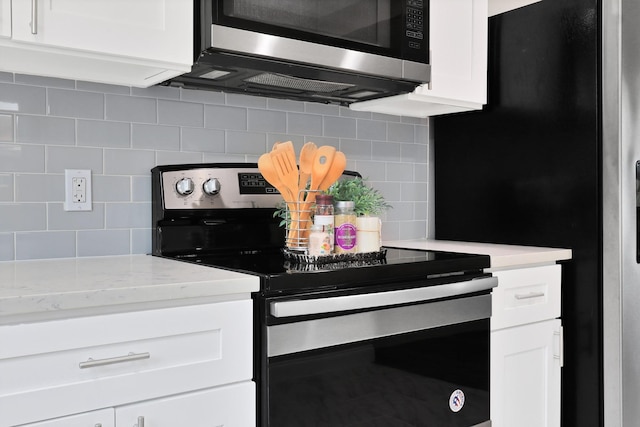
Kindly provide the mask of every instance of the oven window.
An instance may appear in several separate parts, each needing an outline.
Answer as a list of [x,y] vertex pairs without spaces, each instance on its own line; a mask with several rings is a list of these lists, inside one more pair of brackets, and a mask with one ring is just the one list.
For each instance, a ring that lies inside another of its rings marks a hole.
[[433,426],[466,427],[489,421],[489,320],[481,320],[348,345],[271,358],[269,362],[269,425],[275,427],[332,426],[377,426],[420,427]]
[[224,0],[223,7],[223,15],[230,17],[295,30],[310,34],[319,35],[386,48],[391,48],[391,21],[392,15],[391,0],[330,0],[316,1],[294,0]]

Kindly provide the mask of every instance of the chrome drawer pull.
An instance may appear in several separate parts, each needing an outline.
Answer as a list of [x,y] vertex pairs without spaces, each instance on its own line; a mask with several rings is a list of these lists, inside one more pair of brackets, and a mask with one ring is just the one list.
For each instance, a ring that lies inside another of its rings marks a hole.
[[114,364],[127,362],[146,359],[150,359],[150,353],[146,352],[144,353],[130,353],[126,356],[122,356],[95,360],[90,358],[87,361],[79,363],[79,368],[83,369]]
[[31,9],[31,33],[35,36],[38,32],[38,9],[37,0],[32,0]]
[[137,419],[137,427],[144,427],[144,418],[143,416],[139,416]]
[[521,300],[540,297],[546,296],[544,292],[529,292],[531,293],[523,294],[515,294],[515,296],[514,296],[517,300]]

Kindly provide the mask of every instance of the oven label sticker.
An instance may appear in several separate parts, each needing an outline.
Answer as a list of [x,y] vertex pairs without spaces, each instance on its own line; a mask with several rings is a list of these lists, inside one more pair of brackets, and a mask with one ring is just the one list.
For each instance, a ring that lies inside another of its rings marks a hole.
[[451,411],[455,412],[459,412],[463,407],[465,402],[465,396],[463,391],[459,389],[456,389],[451,395],[449,399],[449,404]]

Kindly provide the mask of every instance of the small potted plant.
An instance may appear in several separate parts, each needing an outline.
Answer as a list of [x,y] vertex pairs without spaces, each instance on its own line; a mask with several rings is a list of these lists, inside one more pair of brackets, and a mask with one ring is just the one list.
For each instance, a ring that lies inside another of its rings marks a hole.
[[352,179],[342,179],[333,184],[326,192],[333,196],[334,201],[353,201],[355,205],[357,235],[356,242],[358,248],[358,252],[374,252],[380,250],[381,242],[381,221],[380,216],[383,212],[392,207],[384,198],[380,192],[367,184],[365,179],[357,177]]

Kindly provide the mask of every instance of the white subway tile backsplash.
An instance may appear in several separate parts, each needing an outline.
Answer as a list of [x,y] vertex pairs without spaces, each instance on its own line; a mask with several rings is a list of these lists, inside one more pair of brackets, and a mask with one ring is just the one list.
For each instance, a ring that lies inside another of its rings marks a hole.
[[297,112],[304,112],[304,105],[303,103],[291,100],[279,99],[274,98],[272,99],[267,99],[267,109],[272,110],[288,111]]
[[9,173],[0,173],[0,202],[14,202],[14,175]]
[[232,93],[228,93],[226,96],[226,104],[236,106],[247,107],[260,108],[267,109],[267,99],[262,97],[256,96],[251,96]]
[[413,181],[414,177],[414,165],[410,163],[387,163],[386,178],[387,181],[400,182],[409,182]]
[[62,145],[75,145],[76,141],[76,122],[74,119],[45,116],[27,115],[16,115],[16,141],[22,143]]
[[125,96],[108,94],[105,97],[105,116],[107,120],[122,121],[138,123],[157,123],[157,102],[155,98]]
[[101,174],[103,171],[103,152],[102,148],[78,147],[47,146],[46,155],[46,161],[47,173],[64,174],[65,169],[90,169],[95,174]]
[[366,139],[380,141],[386,141],[387,131],[387,124],[386,122],[370,120],[357,120],[357,137],[360,139]]
[[104,94],[93,92],[49,88],[47,91],[47,114],[55,116],[61,116],[77,118],[100,119],[104,119]]
[[77,146],[84,146],[118,148],[127,148],[131,147],[131,123],[91,120],[78,120],[77,125]]
[[401,157],[402,161],[412,162],[417,163],[427,163],[427,145],[425,144],[405,143],[407,144],[401,144]]
[[16,241],[15,246],[16,250],[15,259],[20,260],[52,258],[68,258],[76,256],[76,231],[54,231],[50,232],[42,231],[37,232],[16,233],[15,238]]
[[151,203],[138,202],[134,203],[108,203],[106,206],[106,229],[127,228],[151,228]]
[[180,99],[181,89],[173,87],[163,86],[154,86],[147,88],[139,88],[131,87],[131,94],[135,96],[140,96],[161,99],[173,99],[175,100]]
[[363,159],[364,160],[372,160],[372,145],[371,141],[366,140],[346,139],[340,139],[340,150],[345,154],[348,159],[355,160]]
[[323,123],[322,116],[315,114],[293,113],[288,113],[287,118],[287,125],[288,127],[287,131],[292,134],[309,135],[321,135]]
[[63,202],[65,197],[64,184],[64,175],[44,174],[15,174],[15,200],[18,202],[55,202],[53,201]]
[[151,125],[143,124],[131,124],[132,128],[131,139],[133,148],[144,148],[162,150],[167,150],[180,151],[180,127],[176,126]]
[[259,110],[255,109],[248,109],[248,130],[262,132],[286,132],[286,113],[278,111]]
[[7,114],[0,114],[0,142],[12,142],[14,139],[14,134],[13,115]]
[[357,119],[338,117],[324,117],[323,128],[323,135],[328,137],[349,138],[356,138],[357,134],[356,127]]
[[14,241],[14,233],[0,233],[0,261],[10,261],[15,259],[14,246],[15,248]]
[[45,172],[45,147],[43,146],[20,144],[0,144],[0,172]]
[[401,161],[402,157],[401,148],[402,150],[402,145],[397,143],[391,142],[386,142],[372,141],[372,159],[375,160],[394,162]]
[[147,175],[152,167],[155,166],[155,152],[151,150],[146,150],[104,149],[104,173],[107,175]]
[[94,203],[91,211],[64,211],[63,207],[64,203],[48,203],[48,230],[74,230],[97,229],[104,228],[105,220],[105,207],[104,203]]
[[247,130],[247,118],[248,114],[246,108],[233,107],[227,106],[205,105],[205,128],[238,130]]
[[92,196],[94,202],[127,202],[131,200],[132,188],[131,182],[132,178],[127,176],[92,175]]
[[[383,239],[417,238],[426,236],[429,124],[427,120],[353,111],[341,106],[205,91],[197,91],[161,86],[144,89],[0,73],[0,240],[0,260],[150,253],[151,249],[151,186],[150,169],[159,164],[215,162],[254,162],[277,141],[292,141],[298,152],[306,141],[333,146],[347,153],[348,169],[357,170],[396,207],[383,215]],[[93,210],[88,212],[68,212],[63,210],[65,169],[91,169],[93,181]]]
[[206,90],[181,90],[180,95],[180,99],[184,101],[197,102],[205,104],[225,104],[225,97],[224,93]]
[[125,255],[131,253],[131,239],[129,230],[87,230],[87,231],[77,231],[77,257],[98,256],[104,256]]
[[0,232],[30,231],[33,230],[46,230],[47,220],[46,213],[46,203],[7,203],[5,204],[0,204]]
[[197,128],[183,127],[181,130],[181,151],[205,152],[220,153],[224,153],[225,149],[225,131],[215,129]]
[[0,83],[0,111],[5,111],[11,113],[46,114],[46,88],[40,87],[7,83]]
[[[236,154],[244,153],[245,154],[261,154],[267,151],[267,138],[264,133],[252,132],[247,132],[227,131],[226,151],[227,153]],[[271,149],[270,145],[268,149]]]
[[131,191],[131,201],[136,202],[151,202],[151,180],[150,176],[135,176],[130,178],[132,181],[131,186],[132,190]]
[[4,72],[0,72],[0,82],[12,82],[14,81],[14,77],[13,73]]
[[131,254],[150,254],[152,251],[152,244],[151,246],[152,238],[152,229],[131,229]]
[[387,127],[388,134],[387,135],[388,140],[392,141],[413,143],[415,139],[415,126],[410,124],[398,123],[389,123]]
[[204,108],[203,104],[188,102],[165,100],[158,100],[158,123],[163,124],[185,126],[200,127],[204,127]]
[[175,164],[200,163],[202,162],[203,153],[191,152],[184,152],[162,151],[156,151],[156,164],[160,165]]
[[341,107],[335,105],[323,104],[320,103],[304,102],[305,112],[317,114],[325,116],[339,116]]

